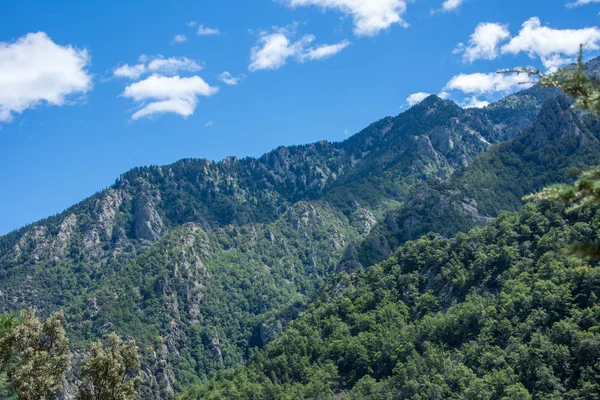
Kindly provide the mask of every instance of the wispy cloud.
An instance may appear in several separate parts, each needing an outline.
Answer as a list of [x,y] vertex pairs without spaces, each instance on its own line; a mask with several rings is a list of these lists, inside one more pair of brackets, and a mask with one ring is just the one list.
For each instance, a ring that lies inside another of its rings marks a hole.
[[594,3],[600,3],[600,0],[577,0],[569,3],[567,3],[567,7],[573,8],[571,7],[577,7],[586,5]]
[[407,0],[279,0],[291,7],[315,6],[325,9],[329,9],[336,10],[344,14],[352,17],[354,25],[354,33],[358,36],[374,36],[396,24],[405,27],[409,25],[402,18],[406,12],[407,4]]
[[121,78],[137,79],[146,72],[146,66],[143,64],[139,64],[131,66],[127,64],[114,68],[113,72],[113,76]]
[[173,43],[182,43],[187,41],[188,40],[186,36],[181,34],[178,34],[177,36],[176,34],[173,40]]
[[113,76],[122,78],[137,79],[147,73],[157,73],[165,75],[174,75],[183,71],[192,72],[196,72],[202,70],[202,66],[195,61],[191,60],[186,57],[174,57],[166,58],[162,56],[149,57],[144,55],[139,58],[140,63],[132,66],[125,64],[114,69],[113,72]]
[[230,72],[226,71],[225,71],[220,74],[219,73],[218,79],[222,82],[228,85],[233,86],[237,85],[240,83],[244,76],[240,76],[236,77],[231,74]]
[[265,32],[261,32],[257,45],[251,49],[251,63],[248,68],[251,72],[262,70],[276,70],[286,64],[288,59],[294,59],[300,62],[319,60],[330,57],[338,53],[350,45],[350,41],[344,40],[335,44],[329,44],[314,46],[310,46],[316,39],[314,35],[305,35],[295,42],[291,38],[295,33],[295,29],[277,28],[274,33],[269,34]]
[[62,46],[54,43],[45,32],[26,34],[14,42],[0,42],[0,122],[8,122],[12,120],[14,114],[19,114],[42,103],[58,106],[66,104],[68,95],[87,93],[92,87],[92,78],[86,69],[90,62],[89,53],[84,49],[76,49],[70,45]]
[[159,56],[154,58],[147,64],[147,71],[170,75],[179,73],[181,71],[197,72],[204,68],[195,61],[191,60],[186,57],[174,57],[166,58]]
[[304,53],[300,54],[300,58],[302,61],[313,60],[319,60],[327,58],[332,56],[338,53],[349,46],[350,44],[349,40],[344,40],[336,44],[322,45],[313,48],[307,49]]
[[203,25],[199,25],[199,26],[197,30],[197,35],[202,36],[211,36],[220,35],[221,33],[219,29],[217,28],[213,28],[207,27]]

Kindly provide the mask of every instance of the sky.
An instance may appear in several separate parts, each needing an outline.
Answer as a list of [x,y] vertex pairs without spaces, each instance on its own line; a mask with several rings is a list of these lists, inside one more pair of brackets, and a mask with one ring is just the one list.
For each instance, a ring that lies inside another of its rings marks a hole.
[[523,89],[523,77],[495,74],[498,69],[530,66],[548,72],[573,61],[581,43],[588,58],[600,55],[600,0],[295,0],[67,1],[0,0],[0,235],[59,212],[114,183],[119,175],[137,166],[170,164],[184,158],[256,157],[279,146],[308,143],[320,140],[341,141],[384,116],[396,115],[433,93],[466,107],[482,107],[510,93]]

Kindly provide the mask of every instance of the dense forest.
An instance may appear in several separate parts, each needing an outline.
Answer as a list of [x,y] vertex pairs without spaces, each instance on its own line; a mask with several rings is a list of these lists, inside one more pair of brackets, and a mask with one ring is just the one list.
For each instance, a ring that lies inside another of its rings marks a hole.
[[341,273],[313,305],[276,340],[252,358],[246,366],[234,372],[223,373],[209,383],[188,389],[184,399],[274,399],[317,398],[382,399],[402,398],[417,399],[529,399],[533,398],[560,399],[596,398],[600,392],[600,309],[597,296],[600,290],[600,274],[596,264],[564,253],[573,244],[596,240],[600,233],[598,211],[594,209],[566,215],[562,207],[548,202],[528,205],[519,213],[503,213],[489,226],[458,234],[455,239],[445,239],[433,234],[403,245],[390,259],[381,264],[349,274]]

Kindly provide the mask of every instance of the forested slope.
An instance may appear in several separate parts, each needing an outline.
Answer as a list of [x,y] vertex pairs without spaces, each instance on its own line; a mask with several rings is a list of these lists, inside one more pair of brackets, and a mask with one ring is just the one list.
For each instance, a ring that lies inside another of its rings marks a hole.
[[347,253],[340,269],[371,265],[390,256],[392,251],[405,241],[417,238],[429,232],[434,232],[449,237],[475,226],[487,224],[502,211],[516,211],[523,206],[523,197],[549,184],[572,181],[571,172],[600,162],[600,125],[598,121],[571,108],[568,98],[560,95],[547,99],[533,124],[519,133],[511,140],[494,145],[486,152],[446,181],[428,180],[419,184],[409,193],[401,206],[388,212],[365,240],[361,242],[353,256]]
[[277,339],[237,371],[224,373],[207,384],[189,388],[184,399],[271,399],[324,398],[373,399],[533,399],[596,398],[600,393],[600,333],[600,309],[597,296],[600,292],[600,270],[596,264],[565,255],[565,249],[573,244],[597,239],[600,231],[597,209],[565,216],[561,206],[549,203],[528,204],[521,213],[504,213],[490,225],[450,239],[432,235],[404,245],[386,262],[351,274],[341,273],[317,301]]

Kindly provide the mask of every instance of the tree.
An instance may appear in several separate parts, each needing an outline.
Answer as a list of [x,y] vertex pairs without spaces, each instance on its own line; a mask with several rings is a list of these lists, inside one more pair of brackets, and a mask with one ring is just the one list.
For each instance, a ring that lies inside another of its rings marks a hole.
[[123,342],[116,334],[112,333],[105,336],[104,340],[93,343],[89,359],[82,365],[82,380],[78,387],[76,399],[81,400],[127,400],[134,399],[141,383],[141,379],[139,375],[140,359],[135,341]]
[[14,327],[17,323],[18,319],[16,314],[14,313],[10,313],[12,314],[6,314],[0,315],[0,337],[4,336],[9,331],[14,328]]
[[21,323],[17,323],[14,317],[3,318],[0,339],[0,371],[6,374],[9,388],[17,392],[19,400],[48,400],[57,398],[63,389],[66,373],[71,364],[71,355],[64,329],[62,325],[63,313],[59,311],[53,314],[42,324],[35,314],[34,310],[30,309],[21,311],[20,315]]
[[[567,213],[573,212],[586,207],[596,206],[600,204],[600,166],[595,166],[579,172],[578,178],[573,185],[563,184],[557,184],[546,187],[539,192],[525,197],[524,200],[549,200],[562,202],[568,206],[566,210]],[[588,242],[574,244],[569,250],[569,253],[592,257],[596,259],[600,259],[600,243]]]
[[[8,388],[8,384],[6,374],[4,370],[6,368],[1,368],[4,364],[0,365],[0,399],[15,400],[16,398],[13,392]],[[0,315],[0,337],[2,337],[14,327],[17,322],[16,314],[6,314]]]

